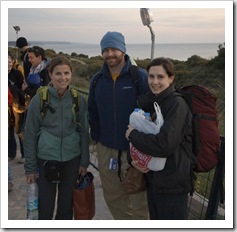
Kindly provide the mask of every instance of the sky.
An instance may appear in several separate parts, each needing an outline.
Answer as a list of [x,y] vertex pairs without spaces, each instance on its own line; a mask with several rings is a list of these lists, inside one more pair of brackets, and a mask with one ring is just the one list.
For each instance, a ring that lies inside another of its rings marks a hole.
[[[120,8],[88,8],[81,5],[78,9],[76,4],[74,9],[75,2],[71,4],[66,4],[72,8],[28,8],[12,8],[8,8],[8,41],[15,41],[17,36],[13,26],[21,26],[17,37],[24,36],[30,41],[61,41],[90,43],[97,44],[107,31],[119,31],[123,33],[127,43],[148,43],[152,40],[149,28],[143,25],[140,15],[140,8],[135,8],[138,4],[131,4],[132,8],[127,8],[126,4],[119,4]],[[215,1],[209,5],[204,2],[198,2],[196,9],[194,3],[187,8],[187,3],[180,7],[180,4],[168,4],[168,8],[164,8],[160,1],[152,3],[149,9],[153,16],[153,22],[150,24],[155,34],[155,38],[156,43],[223,43],[225,40],[225,8],[216,8]],[[28,1],[24,6],[28,7]]]

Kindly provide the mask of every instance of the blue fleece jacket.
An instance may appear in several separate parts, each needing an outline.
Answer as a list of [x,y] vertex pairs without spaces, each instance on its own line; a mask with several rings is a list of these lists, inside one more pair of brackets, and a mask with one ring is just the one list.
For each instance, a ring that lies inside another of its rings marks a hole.
[[[96,75],[91,79],[89,96],[88,101],[88,108],[91,138],[97,142],[101,142],[105,146],[119,150],[127,150],[129,147],[129,143],[125,137],[125,133],[127,129],[127,125],[129,124],[129,117],[132,112],[137,106],[137,97],[138,95],[136,86],[134,84],[129,72],[129,68],[132,64],[128,55],[125,55],[126,63],[116,81],[114,82],[109,71],[108,67],[105,63],[100,71],[101,74],[97,81],[95,88],[93,92],[93,82]],[[139,68],[137,73],[139,86],[139,94],[146,94],[149,90],[147,78],[148,76],[146,70]]]

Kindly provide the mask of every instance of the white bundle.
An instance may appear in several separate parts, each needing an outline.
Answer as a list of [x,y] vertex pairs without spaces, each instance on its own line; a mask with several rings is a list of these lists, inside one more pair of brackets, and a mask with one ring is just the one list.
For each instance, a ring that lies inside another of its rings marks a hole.
[[[144,115],[145,112],[143,110],[135,111],[130,115],[130,125],[139,131],[148,134],[153,134],[155,135],[159,133],[162,126],[164,122],[163,116],[160,109],[159,105],[155,102],[154,101],[154,106],[156,113],[156,120],[153,122],[146,119]],[[142,167],[148,167],[150,170],[155,171],[159,171],[163,169],[165,165],[166,161],[166,158],[153,157],[149,155],[143,153],[138,150],[130,143],[130,153],[131,157],[135,160],[138,160],[138,164]]]

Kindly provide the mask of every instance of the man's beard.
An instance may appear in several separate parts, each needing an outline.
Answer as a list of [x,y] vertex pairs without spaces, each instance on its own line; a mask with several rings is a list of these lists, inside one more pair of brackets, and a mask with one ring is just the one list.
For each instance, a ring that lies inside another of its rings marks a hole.
[[[106,58],[105,60],[108,66],[113,67],[117,66],[117,65],[121,64],[121,63],[123,60],[123,55],[119,56],[111,56]],[[113,60],[112,65],[109,60],[112,58]]]

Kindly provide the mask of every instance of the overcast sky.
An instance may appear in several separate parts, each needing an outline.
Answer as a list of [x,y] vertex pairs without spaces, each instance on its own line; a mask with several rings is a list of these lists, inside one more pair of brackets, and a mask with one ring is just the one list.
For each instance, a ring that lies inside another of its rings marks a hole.
[[[18,25],[21,29],[18,35],[25,37],[30,41],[38,40],[41,41],[63,41],[89,43],[98,43],[103,35],[108,31],[119,31],[124,34],[127,43],[149,43],[151,40],[151,35],[148,26],[143,26],[140,15],[140,8],[127,8],[124,2],[119,6],[124,8],[88,8],[81,6],[83,8],[75,8],[79,5],[72,6],[76,3],[65,3],[72,8],[43,8],[39,9],[35,8],[24,8],[20,9],[8,8],[8,41],[16,41],[16,33],[12,26]],[[225,8],[216,8],[215,1],[208,5],[203,1],[199,1],[197,7],[193,4],[191,8],[185,8],[175,4],[169,4],[170,8],[163,8],[162,3],[158,1],[149,5],[153,6],[149,8],[153,15],[154,20],[151,25],[156,37],[156,43],[221,43],[225,42]],[[137,4],[132,4],[133,7],[137,7]],[[26,7],[29,7],[28,2],[26,2]],[[47,3],[42,6],[47,7]]]

